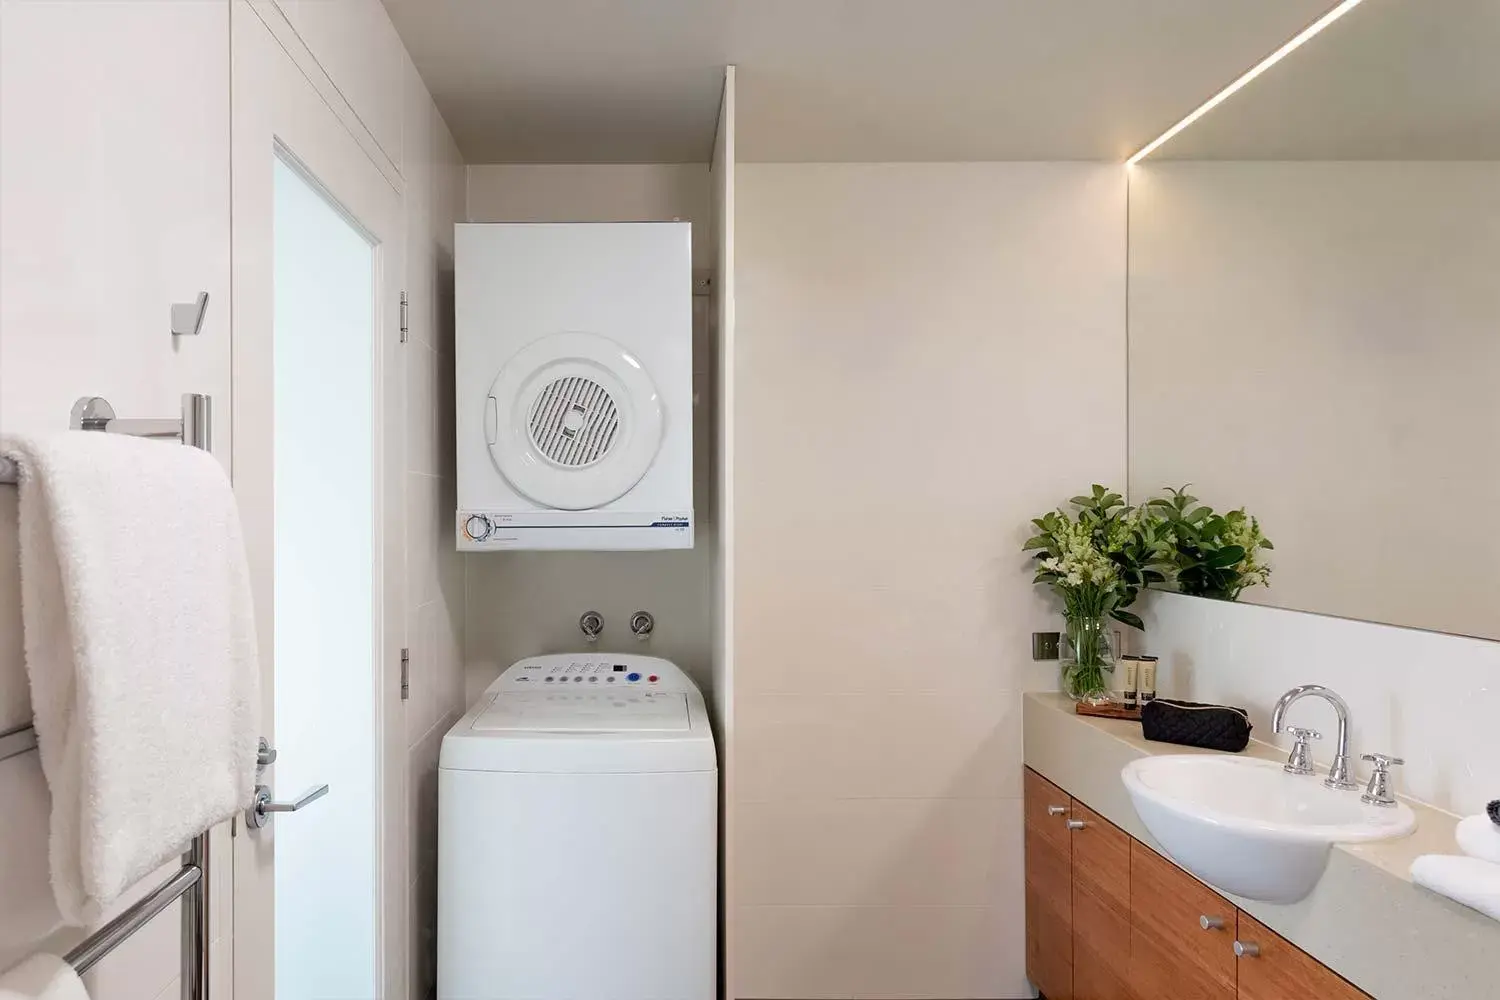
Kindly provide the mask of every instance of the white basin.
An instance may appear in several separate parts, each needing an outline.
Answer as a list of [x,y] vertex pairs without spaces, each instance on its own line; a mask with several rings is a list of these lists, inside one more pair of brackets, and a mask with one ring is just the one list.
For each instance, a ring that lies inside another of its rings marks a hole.
[[1289,775],[1278,763],[1259,759],[1199,754],[1154,756],[1133,761],[1122,770],[1122,779],[1137,812],[1149,832],[1176,861],[1212,886],[1251,899],[1290,904],[1307,896],[1323,873],[1332,844],[1394,839],[1410,834],[1416,826],[1415,814],[1405,804],[1383,807],[1361,803],[1360,792],[1325,788],[1321,776]]

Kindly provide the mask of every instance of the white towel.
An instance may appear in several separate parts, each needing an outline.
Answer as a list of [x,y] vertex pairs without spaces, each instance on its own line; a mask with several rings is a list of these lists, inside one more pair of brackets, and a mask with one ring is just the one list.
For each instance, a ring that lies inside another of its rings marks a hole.
[[49,850],[53,890],[62,916],[71,923],[87,923],[126,888],[183,850],[191,838],[246,805],[253,787],[258,700],[254,620],[241,529],[229,481],[210,454],[186,446],[94,432],[71,432],[44,437],[15,437],[0,443],[0,450],[19,462],[22,589],[26,660],[43,771],[52,795]]
[[37,954],[28,958],[0,976],[0,1000],[90,1000],[80,978],[71,966],[58,957],[47,954]]
[[1410,874],[1416,883],[1486,915],[1500,921],[1500,865],[1469,857],[1437,855],[1422,855],[1412,863]]
[[1459,822],[1456,831],[1456,839],[1459,849],[1468,856],[1500,865],[1500,827],[1493,823],[1487,815],[1469,816]]
[[0,486],[0,734],[31,724],[31,708],[28,684],[25,671],[20,598],[18,491],[11,486]]

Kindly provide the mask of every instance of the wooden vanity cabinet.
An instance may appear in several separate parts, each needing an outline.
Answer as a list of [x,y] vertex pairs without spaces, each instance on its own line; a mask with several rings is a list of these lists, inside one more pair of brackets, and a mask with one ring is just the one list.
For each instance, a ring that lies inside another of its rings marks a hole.
[[1140,842],[1132,841],[1130,860],[1130,912],[1132,935],[1129,979],[1141,999],[1175,997],[1185,1000],[1233,1000],[1236,996],[1236,961],[1232,946],[1236,930],[1237,910],[1233,905]]
[[1080,1000],[1136,1000],[1130,986],[1131,926],[1130,898],[1132,841],[1128,835],[1075,799],[1071,802],[1073,870],[1072,891],[1073,934],[1073,995]]
[[[1341,977],[1237,908],[1208,887],[1029,769],[1025,773],[1026,972],[1046,1000],[1373,1000]],[[1236,959],[1235,941],[1239,939],[1246,956]]]
[[1072,805],[1070,796],[1028,769],[1024,780],[1026,933],[1026,972],[1029,979],[1048,1000],[1070,1000],[1073,996],[1073,918],[1072,895],[1073,871],[1072,832],[1067,825]]
[[1238,962],[1238,1000],[1371,1000],[1370,997],[1245,913],[1239,912],[1237,938],[1248,951]]

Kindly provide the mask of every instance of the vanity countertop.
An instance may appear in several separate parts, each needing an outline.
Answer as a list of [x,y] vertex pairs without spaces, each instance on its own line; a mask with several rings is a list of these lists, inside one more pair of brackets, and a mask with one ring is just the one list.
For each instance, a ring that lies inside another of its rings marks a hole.
[[[1417,815],[1418,829],[1407,838],[1360,845],[1334,845],[1326,873],[1308,898],[1286,906],[1225,895],[1239,907],[1380,1000],[1470,1000],[1500,997],[1500,981],[1495,956],[1500,950],[1500,923],[1411,883],[1409,865],[1420,854],[1459,854],[1454,839],[1457,816],[1405,799]],[[1128,762],[1151,754],[1212,753],[1143,739],[1139,723],[1075,715],[1071,701],[1057,693],[1031,693],[1023,699],[1024,763],[1133,836],[1164,854],[1137,817],[1119,774]],[[1284,761],[1286,751],[1253,739],[1243,755]]]

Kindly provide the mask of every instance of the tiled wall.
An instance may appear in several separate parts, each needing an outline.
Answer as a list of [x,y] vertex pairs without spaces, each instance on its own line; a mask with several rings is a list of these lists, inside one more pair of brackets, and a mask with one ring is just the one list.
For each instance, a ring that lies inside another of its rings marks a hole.
[[406,807],[409,811],[408,980],[410,1000],[425,1000],[435,987],[437,836],[437,762],[442,736],[464,709],[463,671],[464,585],[462,560],[456,550],[452,528],[455,503],[453,311],[453,226],[463,214],[464,169],[460,153],[412,64],[407,59],[402,124],[410,339],[406,345],[407,506],[408,644],[410,651],[410,698],[405,704],[409,758]]
[[[215,451],[228,464],[231,441],[229,341],[230,193],[229,0],[176,4],[4,3],[0,7],[0,285],[0,430],[25,431],[64,427],[72,400],[83,394],[105,394],[123,415],[170,416],[185,388],[215,396]],[[408,892],[387,917],[410,929],[391,970],[413,1000],[431,995],[434,977],[436,762],[441,735],[462,707],[462,569],[452,543],[452,225],[462,216],[464,180],[459,152],[376,0],[286,5],[298,32],[374,132],[366,148],[387,155],[404,180],[411,338],[405,349],[409,608],[403,610],[412,658],[412,694],[398,738],[410,754],[406,800],[390,804],[407,818]],[[46,910],[46,798],[34,753],[0,763],[0,969],[41,945],[63,951],[82,934],[72,930],[39,942],[46,928],[27,915]],[[88,977],[91,996],[104,1000],[151,1000],[175,996],[179,929],[175,905],[116,951]],[[209,309],[201,337],[175,343],[166,331],[167,305],[200,289],[210,291]],[[215,843],[214,925],[221,941],[231,927],[232,845],[225,835]],[[228,989],[230,950],[215,943],[213,981]],[[58,52],[93,68],[91,74],[70,72]],[[91,120],[89,129],[58,130],[57,121]],[[171,869],[133,889],[143,893]],[[16,654],[8,640],[0,656]]]
[[[471,699],[517,658],[540,653],[576,650],[584,642],[576,623],[583,611],[598,610],[607,622],[599,649],[660,655],[680,664],[707,692],[710,685],[713,519],[713,355],[709,347],[711,299],[694,299],[694,378],[695,548],[684,551],[640,552],[522,552],[473,554],[465,559],[468,577],[467,689]],[[687,220],[693,223],[693,256],[695,269],[711,269],[717,256],[710,227],[711,204],[708,164],[632,164],[628,165],[487,165],[468,168],[467,217],[470,222],[587,222]],[[651,641],[642,644],[627,629],[631,613],[639,609],[653,612],[657,625]]]
[[[1231,704],[1250,709],[1255,738],[1290,747],[1290,742],[1271,733],[1270,714],[1278,697],[1294,686],[1319,682],[1337,691],[1349,704],[1351,751],[1360,777],[1368,773],[1357,755],[1373,751],[1399,755],[1407,764],[1395,769],[1397,791],[1458,814],[1477,813],[1500,792],[1500,642],[1401,628],[1251,605],[1225,603],[1167,593],[1150,593],[1144,600],[1144,648],[1162,657],[1157,691],[1163,696]],[[1316,760],[1325,765],[1332,755],[1333,709],[1317,700],[1303,700],[1288,718],[1327,734],[1313,749]]]
[[1050,605],[1035,593],[1020,550],[1031,517],[1093,481],[1121,483],[1124,475],[1124,173],[1116,166],[1045,164],[740,164],[735,169],[735,424],[734,855],[728,859],[737,897],[727,919],[735,971],[730,996],[743,998],[1024,996],[1020,695],[1055,683],[1053,671],[1027,662],[1028,633],[1054,618]]

